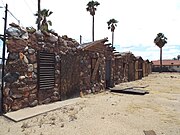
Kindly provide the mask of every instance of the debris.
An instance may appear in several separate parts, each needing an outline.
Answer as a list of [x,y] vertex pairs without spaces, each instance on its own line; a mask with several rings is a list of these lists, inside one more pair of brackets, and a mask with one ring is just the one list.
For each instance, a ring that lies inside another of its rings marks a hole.
[[112,89],[111,92],[122,93],[129,94],[142,95],[149,94],[149,92],[147,91],[137,89],[127,88],[125,89],[120,90],[116,89]]
[[156,133],[152,130],[144,131],[146,130],[143,131],[145,135],[156,135]]
[[173,78],[177,78],[178,77],[172,76],[169,77]]

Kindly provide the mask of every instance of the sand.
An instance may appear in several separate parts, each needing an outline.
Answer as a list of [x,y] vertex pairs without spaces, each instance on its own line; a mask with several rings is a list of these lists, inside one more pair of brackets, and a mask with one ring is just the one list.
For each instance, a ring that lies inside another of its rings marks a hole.
[[82,101],[72,103],[71,105],[61,107],[57,110],[53,111],[22,121],[18,122],[14,122],[0,115],[0,135],[144,135],[144,130],[153,130],[158,135],[180,135],[180,73],[154,73],[146,77],[141,80],[119,84],[115,88],[121,89],[131,87],[136,87],[147,86],[144,88],[137,88],[140,89],[149,91],[149,94],[143,95],[134,95],[130,94],[114,93],[107,91],[97,94],[92,94],[84,96]]

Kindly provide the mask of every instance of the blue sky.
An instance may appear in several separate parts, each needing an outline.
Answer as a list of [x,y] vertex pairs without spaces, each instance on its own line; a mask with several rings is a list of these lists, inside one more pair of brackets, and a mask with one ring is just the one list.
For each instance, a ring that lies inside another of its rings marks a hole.
[[[119,21],[118,25],[115,30],[115,39],[114,43],[117,51],[122,52],[126,51],[130,51],[137,56],[141,56],[145,59],[154,60],[159,59],[159,48],[153,43],[154,37],[155,39],[157,33],[161,32],[165,34],[168,39],[168,43],[163,47],[163,59],[171,59],[175,57],[180,54],[180,37],[180,0],[110,0],[96,0],[101,4],[97,7],[97,11],[95,17],[95,40],[101,39],[105,37],[109,37],[109,42],[111,42],[111,32],[107,28],[107,23],[106,23],[109,19],[114,18]],[[87,42],[91,41],[91,34],[92,18],[86,10],[86,5],[90,0],[73,0],[41,0],[41,8],[49,9],[54,12],[49,19],[53,22],[53,26],[51,28],[55,30],[59,35],[67,35],[79,41],[79,36],[82,35],[82,41]],[[37,0],[17,0],[19,1],[11,0],[0,0],[0,6],[4,6],[7,2],[9,9],[20,22],[20,25],[25,27],[28,26],[32,26],[36,28],[35,22],[36,18],[33,14],[37,11]],[[8,13],[8,23],[14,22],[19,23]],[[3,20],[1,19],[0,22],[0,33],[2,33],[3,27]],[[2,18],[4,14],[2,7],[0,13],[0,18]]]

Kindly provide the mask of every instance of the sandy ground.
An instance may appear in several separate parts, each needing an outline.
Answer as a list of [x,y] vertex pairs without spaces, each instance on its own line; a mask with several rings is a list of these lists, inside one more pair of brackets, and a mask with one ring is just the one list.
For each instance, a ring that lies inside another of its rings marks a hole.
[[164,73],[160,74],[156,73],[137,81],[125,83],[115,86],[120,89],[129,87],[144,86],[148,86],[144,88],[138,88],[149,91],[151,93],[144,95],[132,95],[128,94],[112,93],[108,91],[97,94],[88,95],[83,98],[85,100],[73,104],[68,106],[65,106],[55,111],[50,112],[16,123],[7,119],[0,115],[0,135],[144,135],[144,130],[154,130],[157,135],[180,135],[180,73]]

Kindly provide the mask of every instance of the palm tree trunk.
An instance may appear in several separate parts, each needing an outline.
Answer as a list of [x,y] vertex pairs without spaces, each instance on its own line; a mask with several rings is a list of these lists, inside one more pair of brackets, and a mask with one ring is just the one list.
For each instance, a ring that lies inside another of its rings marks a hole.
[[162,46],[160,49],[160,74],[162,71]]
[[94,41],[94,14],[92,17],[92,41]]
[[112,48],[114,44],[114,32],[112,32]]

